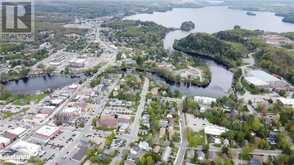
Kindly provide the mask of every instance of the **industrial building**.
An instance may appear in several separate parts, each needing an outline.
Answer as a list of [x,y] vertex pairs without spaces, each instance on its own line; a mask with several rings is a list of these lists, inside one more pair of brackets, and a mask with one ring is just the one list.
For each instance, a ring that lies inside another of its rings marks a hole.
[[278,90],[282,89],[286,89],[289,87],[288,83],[266,72],[261,70],[248,70],[244,79],[248,82],[247,83],[251,84],[257,87],[263,88],[267,88],[278,89]]

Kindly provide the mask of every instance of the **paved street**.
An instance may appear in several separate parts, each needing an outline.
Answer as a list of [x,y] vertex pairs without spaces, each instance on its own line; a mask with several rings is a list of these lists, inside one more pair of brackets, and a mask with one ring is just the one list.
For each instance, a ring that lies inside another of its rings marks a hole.
[[117,165],[123,158],[123,151],[129,147],[130,143],[131,143],[137,140],[140,127],[140,123],[141,117],[145,107],[146,101],[146,96],[148,92],[149,86],[149,80],[150,79],[146,78],[145,79],[142,91],[140,95],[140,101],[133,123],[130,128],[130,133],[127,137],[126,135],[126,142],[125,146],[120,148],[119,153],[116,157],[112,159],[112,161],[110,165]]
[[177,156],[174,162],[174,165],[179,165],[183,164],[185,157],[186,148],[187,144],[186,131],[185,133],[186,127],[186,122],[184,113],[182,112],[183,106],[183,100],[181,100],[177,102],[178,104],[178,112],[180,120],[179,119],[180,133],[181,138],[180,145],[178,151]]

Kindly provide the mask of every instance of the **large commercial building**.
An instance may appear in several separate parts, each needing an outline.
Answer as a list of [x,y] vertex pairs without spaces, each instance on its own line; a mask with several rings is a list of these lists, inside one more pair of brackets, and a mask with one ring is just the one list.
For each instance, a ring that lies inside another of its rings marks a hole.
[[248,70],[246,75],[245,78],[245,79],[248,83],[253,85],[257,87],[266,88],[281,89],[286,89],[290,86],[286,82],[264,71],[260,70]]
[[9,139],[11,140],[9,141],[13,141],[20,137],[24,134],[27,129],[21,127],[17,127],[17,128],[7,130],[4,134],[3,136]]
[[54,137],[59,134],[61,130],[60,129],[59,127],[55,127],[46,125],[42,127],[36,131],[36,134],[45,138],[49,138],[49,139]]
[[32,156],[37,156],[41,150],[41,146],[40,146],[36,144],[31,143],[24,141],[20,141],[14,144],[10,147],[11,149],[16,151],[25,155]]

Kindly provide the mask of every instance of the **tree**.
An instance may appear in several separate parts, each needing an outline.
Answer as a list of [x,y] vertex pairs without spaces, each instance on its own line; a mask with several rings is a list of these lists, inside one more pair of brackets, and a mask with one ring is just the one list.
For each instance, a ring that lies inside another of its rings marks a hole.
[[195,101],[194,101],[193,97],[186,97],[183,103],[183,112],[187,112],[192,113],[196,110],[199,110],[200,108],[199,104]]
[[246,146],[242,148],[240,155],[240,158],[243,160],[248,160],[251,158],[250,155],[251,151],[252,153],[253,148],[248,145],[246,145]]

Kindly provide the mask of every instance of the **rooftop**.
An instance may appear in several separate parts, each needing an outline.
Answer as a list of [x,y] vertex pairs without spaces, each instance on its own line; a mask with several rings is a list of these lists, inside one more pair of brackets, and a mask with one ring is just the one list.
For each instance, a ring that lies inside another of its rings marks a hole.
[[281,81],[281,80],[275,77],[268,73],[261,70],[250,70],[247,75],[250,77],[254,77],[268,83],[277,81]]
[[294,108],[294,99],[280,97],[280,98],[277,99],[283,104],[287,106],[290,106]]
[[36,131],[37,134],[45,136],[49,136],[48,137],[53,135],[58,131],[61,129],[59,127],[55,127],[46,125],[42,127]]
[[270,85],[266,82],[256,77],[250,76],[246,77],[245,76],[245,80],[250,83],[256,86],[266,86]]
[[11,146],[11,149],[15,150],[22,153],[27,154],[31,156],[36,156],[41,150],[41,146],[31,143],[24,141],[20,141],[16,143]]
[[208,126],[204,128],[204,132],[207,134],[212,135],[219,136],[227,131],[227,129],[223,127],[217,126]]
[[26,131],[26,129],[21,127],[16,127],[18,128],[11,129],[7,131],[8,133],[13,134],[18,136],[19,135],[20,135]]

